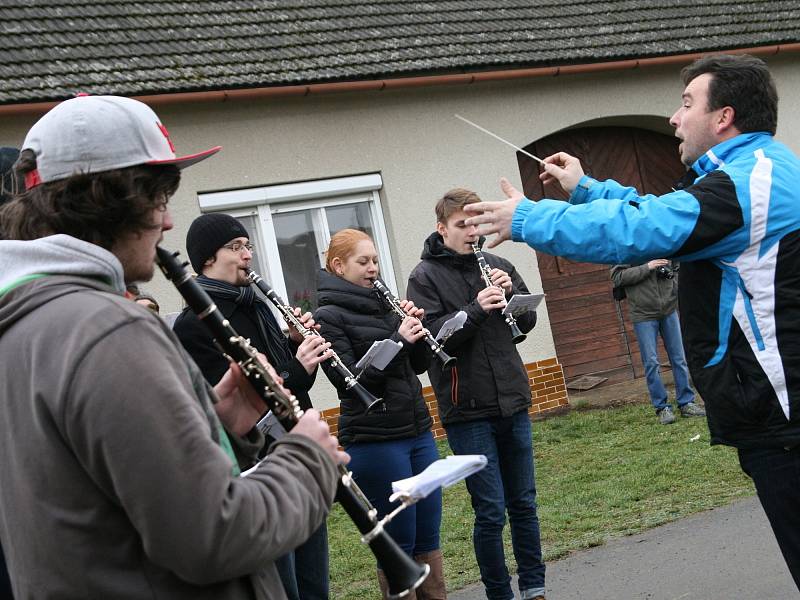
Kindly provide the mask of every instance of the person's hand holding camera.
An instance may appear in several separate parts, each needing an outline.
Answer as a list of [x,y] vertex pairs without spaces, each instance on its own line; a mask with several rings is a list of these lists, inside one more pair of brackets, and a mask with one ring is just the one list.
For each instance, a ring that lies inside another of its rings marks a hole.
[[662,279],[671,279],[675,276],[670,265],[670,261],[667,259],[655,259],[648,262],[647,265],[650,270],[655,270],[657,278]]

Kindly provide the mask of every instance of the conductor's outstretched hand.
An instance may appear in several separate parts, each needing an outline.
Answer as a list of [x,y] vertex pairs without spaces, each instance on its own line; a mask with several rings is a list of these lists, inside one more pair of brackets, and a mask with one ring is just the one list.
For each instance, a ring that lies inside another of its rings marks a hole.
[[506,196],[506,200],[495,202],[481,202],[464,205],[464,210],[467,214],[474,215],[465,220],[465,226],[478,225],[480,234],[485,235],[497,234],[496,236],[487,242],[486,247],[492,248],[511,238],[511,226],[513,215],[520,201],[524,200],[524,195],[519,191],[505,178],[501,178],[500,183],[501,189]]
[[[486,248],[492,248],[511,238],[511,226],[515,210],[524,197],[523,193],[518,190],[505,178],[501,178],[500,185],[506,199],[498,202],[481,202],[465,205],[464,210],[467,214],[474,215],[465,220],[465,226],[475,225],[479,227],[479,234],[484,235],[496,235],[486,243]],[[538,176],[544,184],[558,183],[566,193],[571,194],[584,175],[579,159],[564,152],[560,152],[547,157],[543,161],[543,172]]]

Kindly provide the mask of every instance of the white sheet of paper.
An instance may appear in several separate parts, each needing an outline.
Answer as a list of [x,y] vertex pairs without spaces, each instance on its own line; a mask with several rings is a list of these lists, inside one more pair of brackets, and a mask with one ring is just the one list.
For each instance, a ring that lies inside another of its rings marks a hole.
[[356,365],[357,370],[362,371],[369,366],[372,366],[379,370],[383,370],[402,348],[402,343],[387,339],[374,342],[365,355],[360,359]]
[[510,313],[515,317],[529,311],[537,310],[536,309],[546,294],[514,294],[501,313],[506,314]]
[[392,487],[393,492],[392,499],[402,496],[410,497],[414,501],[421,500],[440,487],[445,488],[454,484],[484,468],[488,461],[484,455],[452,455],[432,463],[423,471],[416,476],[393,482]]
[[468,315],[463,310],[458,312],[444,323],[435,337],[436,341],[446,340],[448,338],[454,333],[463,327]]

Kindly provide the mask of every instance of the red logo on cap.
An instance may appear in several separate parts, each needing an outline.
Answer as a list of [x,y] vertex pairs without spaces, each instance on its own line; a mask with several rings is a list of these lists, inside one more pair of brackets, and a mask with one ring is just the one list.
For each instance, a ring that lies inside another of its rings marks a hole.
[[41,179],[38,170],[34,169],[35,170],[30,171],[25,174],[25,189],[29,190],[35,187],[41,183]]
[[172,152],[175,153],[175,148],[173,144],[170,139],[168,131],[164,125],[159,122],[157,122],[157,126],[158,126],[161,132],[167,140],[167,141]]

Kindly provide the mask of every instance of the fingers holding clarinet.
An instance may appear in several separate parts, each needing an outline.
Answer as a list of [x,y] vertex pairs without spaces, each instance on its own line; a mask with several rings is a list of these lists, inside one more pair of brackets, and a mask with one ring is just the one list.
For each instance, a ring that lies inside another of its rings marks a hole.
[[401,322],[398,332],[407,342],[413,344],[425,336],[426,331],[421,322],[418,318],[408,317]]

